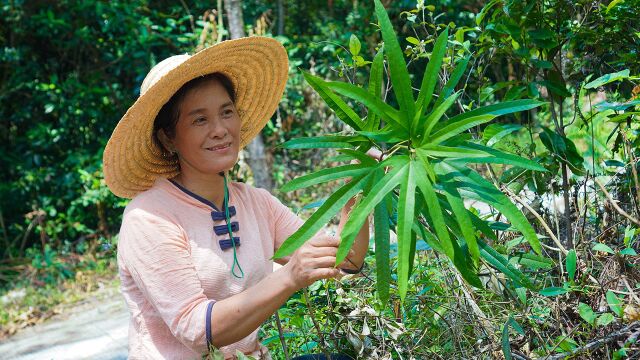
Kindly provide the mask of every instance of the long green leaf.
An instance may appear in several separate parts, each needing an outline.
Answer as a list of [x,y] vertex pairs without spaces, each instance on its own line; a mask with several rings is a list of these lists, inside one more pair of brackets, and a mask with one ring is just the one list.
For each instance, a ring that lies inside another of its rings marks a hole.
[[397,37],[385,8],[379,0],[375,0],[375,11],[381,30],[382,36],[384,43],[384,51],[387,56],[391,80],[393,85],[394,93],[402,111],[403,122],[409,130],[415,112],[414,99],[412,92],[411,82],[404,58],[404,55],[400,47]]
[[458,174],[463,183],[458,186],[459,190],[463,189],[468,190],[467,196],[483,202],[494,207],[504,215],[511,223],[516,228],[520,231],[536,253],[541,254],[541,246],[536,234],[530,223],[515,205],[511,202],[509,198],[500,191],[491,183],[478,174],[468,168],[451,166],[450,164],[442,162],[438,164],[442,169],[442,173],[449,175]]
[[548,269],[552,267],[554,263],[551,259],[531,253],[519,253],[510,257],[509,260],[510,263],[516,263],[523,266],[536,270],[541,269]]
[[475,227],[478,230],[486,237],[492,240],[497,241],[498,241],[498,238],[494,232],[489,226],[487,221],[482,219],[475,214],[469,211],[468,212],[469,216],[470,216]]
[[519,270],[509,263],[508,259],[503,255],[499,253],[483,241],[478,238],[478,244],[480,249],[480,253],[483,259],[492,266],[504,274],[515,283],[532,290],[536,288],[533,282]]
[[375,166],[377,163],[377,161],[370,157],[365,153],[364,152],[352,149],[338,149],[337,151],[348,156],[353,159],[357,160],[362,164],[370,166]]
[[381,99],[373,96],[364,89],[349,83],[339,82],[328,82],[327,85],[330,89],[341,95],[348,97],[361,103],[368,107],[369,112],[375,112],[382,118],[388,121],[389,125],[393,125],[396,130],[404,130],[405,133],[408,133],[408,127],[401,119],[400,113],[395,109],[381,100]]
[[334,192],[303,225],[286,240],[274,254],[274,258],[281,258],[290,255],[309,239],[315,235],[339,210],[343,208],[345,204],[363,188],[371,173],[354,179]]
[[[482,288],[483,286],[481,281],[478,276],[476,266],[468,251],[468,247],[459,245],[458,241],[454,240],[457,238],[464,242],[464,239],[458,223],[450,216],[445,216],[444,220],[446,224],[451,231],[452,236],[450,238],[454,239],[450,244],[454,254],[452,261],[455,267],[466,281],[470,284],[478,288]],[[441,201],[441,206],[446,209],[452,212],[449,202]],[[424,211],[420,212],[426,217]]]
[[390,235],[389,216],[386,205],[384,201],[376,205],[374,212],[374,234],[375,246],[376,268],[376,285],[379,298],[383,304],[387,302],[389,298],[389,291],[391,279],[390,260]]
[[336,114],[342,121],[356,130],[361,130],[364,124],[358,115],[341,99],[330,90],[327,86],[327,82],[304,71],[303,75],[306,80],[316,91],[326,103]]
[[292,139],[282,144],[281,147],[288,149],[307,149],[330,148],[340,148],[351,147],[353,143],[361,141],[369,141],[365,136],[351,136],[331,135],[327,136],[309,137]]
[[472,162],[471,158],[485,158],[489,155],[485,152],[477,150],[463,148],[457,147],[452,147],[440,145],[430,145],[423,146],[417,149],[422,155],[430,157],[458,158],[464,158],[464,162]]
[[568,277],[570,281],[574,281],[577,265],[577,257],[576,253],[574,249],[571,249],[568,253],[565,260],[566,264],[566,268],[568,273]]
[[521,100],[508,101],[482,107],[457,115],[449,119],[447,124],[461,121],[465,119],[482,115],[490,115],[499,116],[512,113],[528,110],[545,104],[545,102],[529,99],[519,99]]
[[620,80],[628,78],[630,74],[630,69],[626,69],[621,71],[604,75],[584,85],[584,89],[598,88],[596,87],[602,86],[611,82]]
[[382,129],[371,131],[358,131],[357,133],[370,139],[374,141],[388,143],[396,143],[401,142],[405,138],[401,131],[396,130],[388,124]]
[[429,115],[426,119],[424,123],[424,129],[422,135],[422,140],[419,142],[424,142],[430,135],[433,128],[435,126],[445,113],[457,99],[462,92],[458,92],[453,95],[448,97],[445,101],[440,104],[434,105],[434,109]]
[[447,125],[437,131],[431,136],[427,139],[425,136],[425,143],[433,144],[437,144],[442,142],[467,130],[473,127],[493,120],[496,116],[489,114],[485,114],[467,118],[456,122],[448,122]]
[[[431,101],[442,63],[443,58],[446,51],[446,47],[448,38],[448,26],[438,37],[435,43],[434,48],[425,71],[416,103],[416,109],[419,109],[414,119],[418,119],[428,107]],[[412,125],[413,133],[423,133],[416,122]]]
[[434,105],[434,108],[438,107],[441,104],[448,99],[449,95],[451,94],[462,77],[468,65],[471,56],[467,56],[456,64],[456,66],[449,79],[443,88],[439,95],[438,99]]
[[450,259],[454,260],[454,248],[444,221],[443,213],[436,194],[428,175],[427,176],[428,170],[425,169],[425,166],[430,166],[425,162],[420,162],[415,166],[414,175],[416,178],[416,183],[426,203],[426,208],[429,216],[434,226],[437,237],[444,252]]
[[[377,98],[381,98],[381,93],[383,80],[384,66],[384,48],[381,47],[373,60],[370,72],[368,90],[371,95]],[[374,112],[369,112],[366,121],[365,130],[370,131],[378,130],[380,123],[380,117]]]
[[[377,204],[381,202],[385,195],[398,186],[408,170],[408,158],[403,165],[392,168],[391,171],[384,176],[359,203],[352,208],[349,218],[345,224],[341,234],[341,241],[336,258],[336,264],[340,264],[344,259],[348,253],[355,239],[355,237],[360,230],[368,216]],[[385,166],[381,162],[380,167]]]
[[501,341],[502,345],[502,349],[505,359],[506,360],[513,360],[512,356],[509,338],[509,321],[508,321],[503,325],[502,332],[502,337]]
[[461,232],[467,244],[470,253],[476,261],[479,260],[480,255],[472,222],[467,210],[460,195],[455,187],[450,184],[444,185],[445,195],[449,203],[458,223],[459,223]]
[[368,165],[358,164],[349,164],[351,165],[346,165],[325,169],[293,179],[279,189],[284,192],[287,192],[338,179],[349,177],[355,177],[370,172],[372,167]]
[[512,154],[507,153],[493,148],[470,142],[466,142],[462,145],[466,148],[470,148],[475,150],[484,152],[491,156],[483,157],[477,157],[457,160],[453,160],[457,163],[495,163],[516,166],[531,170],[545,172],[548,170],[537,163],[528,159]]
[[[437,238],[422,225],[418,222],[414,222],[413,228],[414,232],[418,233],[425,242],[434,250],[444,253]],[[423,210],[420,212],[423,214],[428,214]]]
[[404,301],[408,288],[409,273],[412,266],[411,260],[412,230],[412,226],[415,220],[415,190],[416,186],[415,177],[415,168],[417,163],[410,160],[406,174],[402,180],[400,190],[398,209],[398,288],[401,300]]

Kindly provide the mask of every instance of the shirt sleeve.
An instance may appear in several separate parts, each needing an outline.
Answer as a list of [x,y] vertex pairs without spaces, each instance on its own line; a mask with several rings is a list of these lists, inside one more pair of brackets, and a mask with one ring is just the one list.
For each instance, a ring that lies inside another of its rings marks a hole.
[[271,220],[272,232],[274,240],[274,251],[276,251],[289,236],[299,229],[304,222],[286,206],[283,204],[275,197],[265,190],[261,189],[265,198],[267,204],[270,211],[269,217]]
[[180,226],[160,216],[139,208],[135,208],[125,214],[120,232],[119,245],[120,258],[136,284],[146,298],[156,310],[170,330],[174,337],[195,352],[204,353],[207,348],[205,336],[205,317],[209,300],[205,295],[190,255],[190,250],[186,236]]

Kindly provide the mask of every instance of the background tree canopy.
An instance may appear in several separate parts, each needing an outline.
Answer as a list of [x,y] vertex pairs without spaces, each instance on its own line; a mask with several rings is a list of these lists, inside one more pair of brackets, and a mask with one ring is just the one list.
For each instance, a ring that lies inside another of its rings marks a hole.
[[[459,83],[450,90],[462,91],[452,107],[458,113],[499,102],[532,99],[546,104],[469,129],[464,134],[469,141],[532,160],[547,171],[538,173],[521,167],[484,164],[474,169],[519,205],[543,246],[541,257],[531,257],[530,248],[499,212],[465,202],[466,210],[490,222],[496,239],[479,234],[505,261],[541,284],[541,289],[524,291],[512,278],[495,273],[496,264],[478,263],[482,289],[458,294],[468,302],[510,299],[514,304],[476,308],[492,315],[475,326],[446,310],[454,305],[436,297],[460,291],[452,264],[418,247],[407,304],[393,308],[391,317],[427,331],[439,340],[444,328],[463,326],[462,335],[453,335],[418,354],[447,353],[465,357],[475,335],[502,349],[504,357],[511,358],[511,347],[529,355],[581,352],[599,332],[619,330],[624,322],[639,318],[624,315],[624,304],[637,308],[637,238],[640,231],[639,137],[640,2],[631,0],[595,1],[542,0],[436,1],[383,1],[402,49],[412,84],[419,84],[433,55],[437,37],[447,30],[447,48],[435,86],[438,94],[450,78],[459,76]],[[43,285],[56,286],[88,267],[113,263],[122,211],[127,202],[112,195],[104,184],[101,166],[103,148],[119,119],[138,96],[141,81],[152,66],[170,55],[195,51],[229,37],[227,16],[222,1],[4,1],[0,4],[0,160],[0,287]],[[276,37],[287,48],[291,66],[289,83],[279,109],[263,132],[271,174],[277,187],[310,170],[335,166],[340,159],[334,150],[310,151],[301,146],[279,146],[288,140],[329,134],[352,135],[354,130],[345,125],[306,81],[303,72],[323,80],[339,80],[368,88],[374,60],[383,43],[373,1],[355,0],[246,0],[241,2],[246,34]],[[277,195],[306,216],[335,189],[331,184]],[[395,332],[382,323],[381,334],[366,335],[361,316],[336,344],[350,344],[358,351],[375,347]],[[381,89],[386,102],[395,108],[402,106],[389,79],[389,62],[383,64]],[[620,343],[597,356],[623,357],[634,345],[615,338]],[[571,305],[554,317],[542,310],[554,304],[554,296],[562,296]],[[253,181],[249,168],[243,159],[235,171],[238,180]],[[366,107],[344,98],[358,116],[367,117]],[[312,296],[335,296],[335,289],[315,287]],[[326,327],[341,321],[329,316],[321,319]],[[518,333],[517,345],[509,342],[509,328]],[[456,66],[465,58],[469,65],[456,74]],[[549,326],[554,321],[566,323],[566,328]],[[366,296],[352,301],[375,302]],[[397,266],[392,255],[389,267]],[[374,256],[368,262],[376,268]]]

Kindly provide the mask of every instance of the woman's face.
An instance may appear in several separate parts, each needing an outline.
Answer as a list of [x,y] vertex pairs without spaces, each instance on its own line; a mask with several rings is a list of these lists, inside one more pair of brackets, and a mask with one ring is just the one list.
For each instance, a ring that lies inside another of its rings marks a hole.
[[173,147],[178,154],[182,176],[196,175],[210,175],[231,169],[237,161],[240,144],[240,134],[241,120],[229,95],[221,83],[216,80],[210,80],[187,92],[180,106],[178,120],[175,130],[175,136],[171,140]]

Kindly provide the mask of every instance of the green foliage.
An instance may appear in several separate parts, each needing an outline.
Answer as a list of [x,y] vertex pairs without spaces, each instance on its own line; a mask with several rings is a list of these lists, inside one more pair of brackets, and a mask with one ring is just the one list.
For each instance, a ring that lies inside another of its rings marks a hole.
[[565,259],[568,276],[569,281],[572,282],[574,281],[575,277],[577,262],[577,258],[576,253],[574,249],[570,250]]
[[48,257],[40,239],[44,239],[53,251],[73,250],[81,244],[106,239],[118,229],[124,202],[114,197],[105,186],[101,169],[102,150],[116,123],[137,95],[139,84],[151,65],[172,53],[190,51],[197,41],[196,34],[189,34],[189,17],[182,15],[180,6],[159,8],[142,1],[84,2],[62,1],[53,3],[17,1],[2,4],[4,17],[0,21],[0,39],[4,40],[1,56],[2,90],[0,94],[2,123],[0,127],[0,150],[4,162],[1,168],[0,207],[5,225],[0,258],[25,257],[27,248],[35,246]]
[[623,314],[622,304],[621,300],[617,297],[617,295],[610,290],[608,290],[606,294],[606,298],[608,305],[613,312],[618,316],[621,317]]
[[[481,255],[490,264],[504,273],[518,285],[533,288],[534,284],[504,257],[484,243],[480,250],[471,216],[464,205],[461,190],[465,193],[465,198],[476,198],[500,210],[524,236],[534,250],[540,254],[541,249],[536,234],[519,210],[493,185],[465,166],[469,163],[493,162],[513,165],[535,170],[545,170],[536,164],[525,159],[474,143],[463,133],[467,130],[492,120],[496,117],[537,107],[543,103],[531,100],[519,100],[482,107],[446,119],[442,119],[462,93],[453,91],[467,68],[469,56],[460,59],[450,77],[441,90],[434,104],[430,106],[443,57],[447,50],[448,30],[443,31],[438,37],[418,95],[414,98],[405,60],[387,13],[379,2],[375,2],[394,94],[400,106],[397,110],[376,95],[380,74],[375,64],[369,91],[352,84],[340,82],[327,82],[310,74],[304,74],[306,79],[343,121],[360,134],[349,139],[342,134],[340,143],[329,140],[315,143],[339,145],[349,143],[350,149],[363,152],[373,145],[385,152],[387,158],[379,163],[369,162],[319,171],[293,180],[281,189],[286,191],[351,176],[354,180],[335,191],[319,209],[276,251],[275,258],[290,254],[312,236],[343,206],[347,199],[362,191],[363,198],[355,206],[341,234],[342,240],[337,257],[337,263],[342,262],[368,215],[388,196],[397,199],[398,222],[395,230],[398,236],[398,290],[402,299],[407,295],[409,277],[413,263],[416,237],[424,238],[425,234],[435,241],[434,248],[440,249],[453,263],[467,281],[477,287],[483,287],[475,271]],[[376,124],[368,117],[364,122],[336,93],[362,103],[380,124]],[[385,282],[379,285],[381,299],[386,299],[390,284],[387,272],[384,268],[377,278]],[[376,227],[377,234],[387,240],[388,235],[381,233],[392,227],[384,225]],[[295,147],[302,142],[293,140],[283,147]],[[389,221],[382,218],[378,210],[378,221]],[[309,147],[314,145],[310,139],[305,144]],[[380,258],[387,258],[388,254],[383,253]],[[376,250],[385,251],[386,245]],[[360,131],[366,126],[369,132]],[[456,222],[446,223],[445,218]],[[352,40],[352,48],[358,48]],[[381,121],[390,121],[384,126]],[[425,203],[426,211],[421,210]]]
[[[292,353],[331,351],[371,357],[462,358],[495,358],[497,349],[538,359],[564,352],[566,357],[623,358],[635,352],[637,344],[622,340],[577,356],[570,353],[622,326],[625,307],[633,311],[632,299],[617,279],[637,272],[638,229],[614,210],[592,182],[595,177],[607,187],[614,202],[634,218],[640,216],[634,171],[640,173],[640,101],[637,22],[640,10],[634,1],[574,2],[559,0],[463,2],[387,1],[388,22],[382,8],[369,1],[284,1],[283,33],[278,33],[277,2],[245,0],[243,4],[247,32],[257,34],[256,19],[266,19],[261,34],[274,35],[287,49],[292,70],[279,110],[263,131],[276,184],[291,192],[281,195],[285,202],[304,210],[322,208],[315,228],[306,228],[305,237],[317,230],[341,208],[330,206],[358,192],[361,212],[373,212],[375,253],[366,260],[373,272],[360,279],[315,284],[310,290],[311,315],[304,298],[296,294],[281,311],[285,339]],[[9,2],[2,3],[0,66],[0,149],[3,161],[0,189],[0,283],[8,289],[18,280],[17,288],[1,296],[0,333],[80,296],[62,289],[91,285],[85,274],[114,272],[115,239],[125,201],[114,198],[105,187],[101,170],[101,151],[116,122],[136,97],[141,80],[152,65],[171,54],[191,52],[199,45],[211,3],[128,1]],[[538,213],[569,252],[559,257],[547,231],[527,208],[522,215],[509,199],[516,195]],[[570,249],[563,234],[567,226],[550,201],[563,202],[565,193],[576,246]],[[264,328],[263,339],[277,358],[283,358],[275,325]],[[388,156],[381,165],[363,154],[373,144]],[[333,198],[335,183],[352,177],[352,186]],[[7,300],[26,286],[24,301]],[[325,334],[325,345],[317,335],[312,316]],[[364,218],[362,214],[350,224],[352,234]],[[375,185],[386,194],[369,198]],[[459,274],[479,288],[459,283]],[[541,291],[527,291],[527,287],[544,283]],[[392,243],[392,231],[400,234],[401,243]],[[287,182],[312,168],[318,171]],[[397,294],[407,291],[402,304]],[[247,178],[241,166],[238,179]]]
[[509,339],[509,328],[514,329],[518,334],[523,335],[525,334],[521,326],[510,316],[506,323],[503,325],[502,336],[502,350],[506,360],[512,359],[512,357]]

